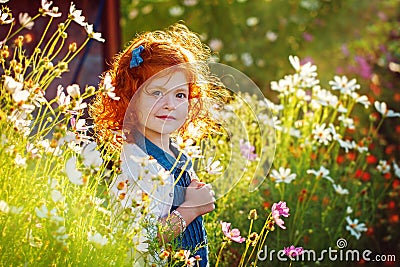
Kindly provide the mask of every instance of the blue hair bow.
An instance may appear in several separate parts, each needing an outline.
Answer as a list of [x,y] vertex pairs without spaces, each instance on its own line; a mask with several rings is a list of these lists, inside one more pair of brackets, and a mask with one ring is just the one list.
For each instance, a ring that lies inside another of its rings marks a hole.
[[133,49],[132,53],[132,57],[130,63],[130,68],[136,67],[140,65],[143,61],[143,60],[140,55],[144,48],[141,44],[140,46],[134,49]]

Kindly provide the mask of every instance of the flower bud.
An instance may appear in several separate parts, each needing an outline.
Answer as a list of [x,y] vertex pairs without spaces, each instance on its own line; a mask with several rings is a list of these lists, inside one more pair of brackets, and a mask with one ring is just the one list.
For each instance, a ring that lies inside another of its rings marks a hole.
[[86,90],[86,92],[90,95],[94,94],[95,91],[95,87],[93,86],[88,86]]
[[163,250],[165,251],[162,251],[159,255],[161,259],[166,259],[170,256],[170,252]]
[[266,225],[267,230],[272,231],[276,230],[275,229],[274,225],[274,221],[273,220],[269,220],[267,223],[267,227]]
[[64,23],[59,23],[58,26],[58,30],[63,31],[64,31],[65,25]]
[[59,62],[58,64],[58,68],[60,71],[64,71],[68,70],[68,63],[64,62]]
[[17,65],[17,61],[14,59],[10,61],[10,66],[13,68]]
[[58,145],[58,140],[54,139],[52,139],[50,143],[50,147],[52,148],[56,148]]
[[14,42],[17,47],[21,47],[23,43],[24,37],[22,36],[18,36],[15,40]]
[[258,217],[257,210],[255,209],[251,209],[253,210],[250,210],[248,217],[249,220],[256,220]]
[[69,46],[69,51],[71,52],[75,52],[77,50],[77,46],[76,42],[72,42]]
[[1,51],[1,58],[8,58],[10,53],[9,54],[8,48],[6,51],[5,49]]
[[13,69],[16,74],[18,74],[22,73],[23,69],[21,64],[19,62],[18,65],[17,63]]
[[59,131],[58,133],[54,133],[53,136],[54,139],[56,140],[60,140],[63,136]]
[[376,122],[379,118],[379,114],[375,112],[375,113],[370,114],[369,117],[370,121],[372,122]]
[[119,182],[118,186],[117,187],[118,190],[121,190],[125,188],[125,183],[123,182]]
[[248,240],[250,242],[251,246],[255,246],[257,244],[258,238],[259,237],[257,232],[254,232],[250,234]]

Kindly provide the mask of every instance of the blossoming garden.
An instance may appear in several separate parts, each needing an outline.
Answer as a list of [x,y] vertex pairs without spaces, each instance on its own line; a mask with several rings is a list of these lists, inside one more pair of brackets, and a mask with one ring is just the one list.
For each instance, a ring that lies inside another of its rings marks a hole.
[[[181,19],[194,28],[213,53],[209,63],[211,70],[222,72],[221,79],[231,94],[230,102],[213,104],[213,114],[221,123],[223,131],[211,134],[205,138],[196,135],[205,124],[189,124],[187,136],[175,135],[174,140],[180,155],[188,155],[200,181],[212,185],[215,192],[215,209],[203,216],[208,242],[209,266],[397,266],[399,255],[400,126],[400,93],[399,89],[400,57],[398,40],[400,36],[398,14],[392,12],[400,5],[395,1],[372,1],[358,10],[372,15],[370,8],[379,6],[378,21],[365,31],[371,34],[336,48],[343,54],[326,58],[314,38],[323,37],[323,26],[330,18],[329,13],[356,6],[355,1],[335,3],[316,0],[291,1],[279,4],[290,8],[292,12],[274,28],[269,29],[262,16],[255,15],[252,1],[121,1],[121,29],[126,40],[136,33],[154,26],[157,20],[170,24]],[[108,41],[84,15],[77,2],[71,3],[68,10],[59,10],[56,1],[41,0],[39,9],[17,14],[7,5],[14,0],[0,0],[0,76],[0,165],[0,266],[153,266],[200,266],[201,258],[171,242],[163,245],[149,233],[154,222],[147,219],[152,199],[150,192],[138,191],[130,208],[116,214],[109,186],[121,173],[119,151],[112,144],[126,137],[123,131],[112,133],[108,140],[94,140],[92,120],[87,111],[94,97],[101,95],[115,101],[121,101],[109,73],[104,73],[104,82],[92,85],[78,83],[63,85],[63,76],[91,42],[103,43]],[[220,32],[207,31],[198,25],[209,25],[212,11],[228,10],[231,36],[224,37],[224,23],[218,26]],[[152,157],[132,156],[133,160],[140,166],[140,176],[146,177],[154,161]],[[39,21],[46,22],[36,43],[29,41],[29,32]],[[262,9],[275,14],[279,5],[273,1],[254,1]],[[71,25],[80,26],[86,39],[78,43],[72,38]],[[169,174],[168,169],[150,177],[155,183],[164,184]],[[298,33],[288,32],[290,23],[296,25]],[[246,38],[237,33],[241,27],[247,28],[242,32],[253,38]],[[343,64],[334,70],[329,69],[330,64]],[[302,43],[310,43],[311,48],[302,50]],[[118,201],[126,203],[125,195],[120,194]],[[281,51],[277,47],[280,39],[284,39]],[[262,41],[257,34],[262,29]],[[121,191],[125,184],[116,185]],[[155,256],[151,263],[146,259]],[[50,26],[57,25],[54,32]]]

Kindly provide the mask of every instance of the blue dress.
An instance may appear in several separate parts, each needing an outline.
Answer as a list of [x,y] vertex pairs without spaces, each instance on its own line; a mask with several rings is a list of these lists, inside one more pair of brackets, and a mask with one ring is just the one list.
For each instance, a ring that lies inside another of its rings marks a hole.
[[[207,238],[202,216],[198,216],[187,226],[186,230],[182,233],[174,240],[180,248],[191,251],[191,256],[200,256],[199,267],[208,267],[208,255]],[[183,169],[183,172],[180,178],[174,187],[174,197],[172,206],[170,212],[176,209],[184,202],[186,189],[191,182],[191,178],[189,174],[189,171],[192,167],[191,161],[183,154],[182,154],[175,168],[171,172],[174,176],[175,182]],[[136,131],[134,134],[135,143],[146,153],[154,157],[161,166],[166,170],[171,170],[176,160],[177,159],[154,144],[149,140],[143,136],[140,132]],[[170,148],[177,158],[179,151],[170,143]],[[189,161],[185,169],[183,168],[187,160]]]

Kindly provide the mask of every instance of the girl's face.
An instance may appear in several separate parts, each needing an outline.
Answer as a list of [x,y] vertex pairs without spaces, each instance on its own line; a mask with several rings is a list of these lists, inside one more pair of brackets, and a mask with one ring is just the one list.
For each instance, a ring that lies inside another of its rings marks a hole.
[[170,134],[178,129],[183,125],[187,118],[189,105],[188,101],[189,91],[189,87],[188,80],[184,72],[180,71],[176,71],[164,76],[153,78],[136,94],[138,94],[135,108],[139,124],[142,131],[145,136],[149,136]]

